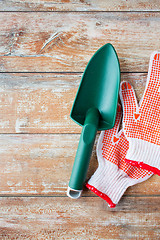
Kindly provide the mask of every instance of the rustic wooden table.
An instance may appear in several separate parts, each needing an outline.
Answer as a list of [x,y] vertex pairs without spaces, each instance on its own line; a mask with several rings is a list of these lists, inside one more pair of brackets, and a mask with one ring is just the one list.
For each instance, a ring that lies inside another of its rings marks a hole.
[[[142,96],[145,85],[150,54],[155,50],[160,50],[160,6],[158,0],[148,1],[144,0],[140,1],[84,0],[27,0],[21,1],[12,0],[8,1],[0,1],[0,120],[0,239],[160,239],[160,179],[157,175],[152,177],[147,181],[128,189],[118,205],[115,209],[109,209],[107,203],[88,190],[84,190],[82,198],[78,200],[72,200],[66,197],[66,191],[81,130],[69,117],[71,108],[82,74],[89,59],[98,48],[108,42],[114,45],[119,56],[121,66],[122,80],[128,80],[135,88],[138,98]],[[96,154],[94,149],[89,170],[88,179],[97,168]]]

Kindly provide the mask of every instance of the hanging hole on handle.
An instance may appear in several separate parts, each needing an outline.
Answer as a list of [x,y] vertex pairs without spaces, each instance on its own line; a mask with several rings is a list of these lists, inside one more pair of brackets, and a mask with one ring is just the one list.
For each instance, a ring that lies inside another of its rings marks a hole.
[[81,197],[82,193],[82,190],[77,190],[73,189],[68,186],[67,192],[67,196],[73,199],[77,199]]

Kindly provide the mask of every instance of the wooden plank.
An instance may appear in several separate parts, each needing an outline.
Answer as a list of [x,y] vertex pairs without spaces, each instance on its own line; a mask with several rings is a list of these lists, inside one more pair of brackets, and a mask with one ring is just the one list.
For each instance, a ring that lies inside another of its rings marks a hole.
[[50,13],[44,12],[23,12],[19,13],[7,12],[0,12],[0,71],[5,72],[65,72],[83,72],[87,63],[95,51],[101,46],[110,41],[115,47],[120,59],[121,71],[128,72],[147,72],[148,68],[149,58],[151,52],[160,48],[160,44],[156,37],[160,35],[160,12],[137,12],[139,13],[131,12],[102,12],[91,13],[71,12],[67,13],[61,12]]
[[[1,134],[0,137],[0,192],[1,195],[41,195],[66,196],[66,192],[68,184],[79,139],[79,134],[8,134]],[[128,195],[156,195],[160,194],[159,176],[154,176],[145,182],[132,187],[124,194]],[[91,160],[87,178],[91,177],[97,167],[97,163],[95,149],[94,149]],[[83,196],[94,196],[96,195],[85,189]]]
[[158,0],[153,0],[148,2],[147,0],[136,0],[132,1],[132,0],[123,1],[119,0],[115,1],[109,0],[100,0],[102,1],[94,0],[91,1],[87,0],[69,0],[71,1],[65,0],[60,0],[62,1],[56,0],[53,1],[49,0],[25,0],[23,1],[11,0],[9,1],[1,1],[0,4],[0,10],[3,11],[159,11],[160,9]]
[[[69,116],[82,74],[32,74],[26,73],[24,74],[0,74],[0,132],[3,133],[81,133],[81,127],[72,121]],[[139,100],[142,95],[145,87],[146,78],[147,78],[146,74],[134,74],[123,73],[121,79],[129,81],[135,88]]]
[[81,128],[70,119],[70,113],[71,109],[76,93],[80,80],[81,75],[79,74],[72,75],[54,74],[8,74],[0,74],[0,89],[1,93],[0,98],[0,129],[2,133],[52,133],[65,133],[80,132]]
[[33,239],[31,240],[40,239],[84,239],[88,240],[111,239],[159,239],[160,231],[160,204],[159,206],[160,197],[156,197],[152,198],[148,197],[140,198],[131,197],[123,199],[119,205],[114,209],[109,209],[107,205],[100,198],[81,198],[80,200],[74,201],[68,198],[53,197],[49,198],[40,197],[34,198],[24,198],[0,198],[0,235],[1,239]]

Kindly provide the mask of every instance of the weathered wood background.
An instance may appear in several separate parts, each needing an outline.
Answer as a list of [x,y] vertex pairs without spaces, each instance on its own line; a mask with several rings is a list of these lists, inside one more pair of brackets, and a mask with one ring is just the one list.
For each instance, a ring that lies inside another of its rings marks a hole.
[[[128,80],[135,88],[139,100],[142,96],[145,85],[150,53],[155,50],[160,50],[160,5],[158,0],[144,1],[80,0],[39,0],[9,1],[0,1],[0,149],[0,239],[149,239],[159,239],[160,233],[160,185],[158,176],[153,176],[149,180],[128,189],[116,209],[109,209],[106,203],[85,188],[82,198],[78,200],[72,200],[66,197],[66,191],[81,130],[79,126],[70,120],[69,115],[74,98],[83,72],[88,61],[94,52],[105,43],[110,42],[114,45],[119,56],[122,74],[122,80]],[[89,169],[88,179],[97,168],[96,154],[94,149]]]

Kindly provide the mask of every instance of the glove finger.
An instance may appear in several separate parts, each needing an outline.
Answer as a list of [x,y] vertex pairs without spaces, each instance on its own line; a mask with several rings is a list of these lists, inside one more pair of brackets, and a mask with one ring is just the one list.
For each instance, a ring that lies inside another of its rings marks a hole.
[[154,56],[154,60],[158,60],[159,62],[160,58],[160,53],[155,53]]
[[[118,102],[116,118],[114,127],[112,129],[106,130],[101,132],[98,140],[96,149],[97,155],[98,156],[102,156],[102,152],[104,152],[107,148],[108,150],[108,146],[113,145],[118,142],[119,138],[117,135],[121,121],[122,113],[121,106]],[[101,159],[101,157],[98,157],[98,161],[102,160]]]
[[108,134],[112,135],[117,133],[118,132],[121,121],[122,115],[122,109],[120,104],[118,102],[117,111],[116,118],[114,127],[108,131]]
[[115,122],[114,129],[113,127],[114,132],[118,132],[121,120],[122,114],[122,109],[120,104],[118,103],[117,109],[117,113]]
[[147,104],[148,105],[153,104],[153,100],[159,101],[160,85],[160,80],[159,82],[160,74],[160,53],[154,52],[153,52],[150,58],[150,61],[148,73],[147,82],[143,97],[142,98],[140,102],[141,108],[143,112],[143,108],[145,109]]
[[127,82],[125,82],[125,81],[121,83],[120,90],[120,98],[122,103],[123,111],[123,116],[124,120],[129,117],[129,118],[133,118],[137,119],[139,117],[138,108],[137,100],[135,94],[133,87]]
[[118,138],[117,134],[119,130],[119,127],[121,122],[122,114],[121,106],[122,105],[118,104],[117,109],[117,113],[114,127],[113,128],[109,130],[105,130],[103,137],[102,143],[108,143],[112,141],[113,143],[117,142],[119,138]]

